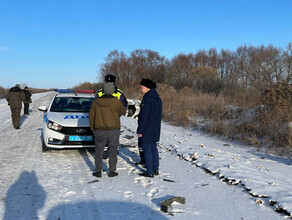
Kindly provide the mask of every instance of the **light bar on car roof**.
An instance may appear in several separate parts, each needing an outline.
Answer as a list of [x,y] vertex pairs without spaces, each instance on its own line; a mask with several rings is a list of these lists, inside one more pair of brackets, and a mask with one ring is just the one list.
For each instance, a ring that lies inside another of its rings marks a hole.
[[78,90],[64,89],[55,89],[54,91],[61,93],[96,93],[96,91],[94,90]]
[[75,90],[76,93],[96,93],[96,91],[94,90]]
[[64,89],[55,89],[54,91],[61,93],[74,93],[75,91],[76,90]]

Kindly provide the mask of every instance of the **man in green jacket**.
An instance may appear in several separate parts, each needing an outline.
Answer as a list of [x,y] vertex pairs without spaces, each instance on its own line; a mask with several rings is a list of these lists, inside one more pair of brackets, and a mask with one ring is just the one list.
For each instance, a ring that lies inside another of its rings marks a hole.
[[[112,83],[115,87],[115,90],[113,94],[111,95],[113,96],[121,101],[125,109],[127,109],[127,107],[128,103],[126,98],[122,90],[118,88],[117,87],[115,83],[116,83],[116,78],[115,76],[111,74],[107,74],[104,79],[105,84],[104,85]],[[105,150],[103,153],[103,159],[107,159],[109,158],[109,154],[107,144]],[[102,97],[105,93],[103,88],[102,88],[98,90],[97,91],[97,96],[95,97]]]
[[91,106],[89,113],[89,117],[90,129],[94,132],[95,140],[95,161],[96,171],[92,174],[97,177],[102,177],[102,165],[103,153],[105,145],[108,144],[109,152],[109,177],[113,177],[118,175],[116,171],[117,159],[117,152],[119,143],[120,127],[120,116],[125,114],[126,112],[121,101],[117,99],[112,95],[115,91],[115,87],[112,83],[108,83],[104,85],[104,92],[105,94],[101,97],[94,100]]
[[8,105],[10,105],[12,121],[13,125],[15,129],[19,129],[20,127],[20,116],[22,105],[22,101],[24,101],[25,97],[25,96],[21,89],[19,84],[16,84],[14,88],[13,86],[9,91],[6,97],[6,99],[8,103]]

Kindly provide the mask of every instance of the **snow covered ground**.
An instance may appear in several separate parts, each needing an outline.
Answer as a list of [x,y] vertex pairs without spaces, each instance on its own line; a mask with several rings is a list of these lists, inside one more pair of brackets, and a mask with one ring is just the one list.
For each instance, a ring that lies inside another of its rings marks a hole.
[[[121,145],[118,161],[118,176],[113,178],[106,177],[108,171],[107,160],[103,160],[105,171],[102,178],[96,178],[91,175],[94,168],[94,151],[82,149],[78,150],[56,150],[42,154],[40,137],[43,112],[38,111],[38,106],[48,105],[55,92],[35,94],[32,96],[33,102],[30,106],[31,111],[29,116],[21,115],[21,130],[15,130],[11,123],[10,110],[5,99],[0,99],[0,219],[66,219],[70,220],[81,219],[196,219],[222,219],[226,220],[247,219],[286,219],[292,212],[292,168],[288,159],[262,153],[257,151],[253,148],[204,134],[199,131],[171,126],[166,123],[162,123],[162,133],[159,147],[160,157],[160,175],[153,178],[147,178],[137,175],[144,169],[134,163],[139,161],[137,149],[137,137],[135,133],[137,120],[123,117],[120,141]],[[185,197],[185,204],[173,203],[168,213],[163,213],[160,209],[160,202],[174,196]],[[285,211],[278,214],[275,209]]]

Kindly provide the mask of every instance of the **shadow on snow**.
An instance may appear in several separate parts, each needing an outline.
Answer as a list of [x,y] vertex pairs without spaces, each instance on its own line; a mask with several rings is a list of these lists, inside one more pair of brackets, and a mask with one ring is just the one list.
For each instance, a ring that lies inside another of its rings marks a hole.
[[46,193],[42,186],[38,182],[37,177],[34,171],[31,172],[25,171],[21,173],[21,174],[18,180],[9,187],[6,197],[5,202],[5,209],[4,220],[21,219],[37,219],[37,210],[43,207],[45,203],[46,197]]
[[[88,219],[86,220],[95,219],[153,219],[162,220],[167,219],[163,214],[145,205],[126,201],[98,201],[93,200],[89,201],[83,201],[72,203],[62,203],[49,210],[46,219],[50,220],[53,219],[66,219],[71,220]],[[43,187],[39,184],[35,172],[23,171],[18,180],[10,186],[6,195],[4,220],[25,219],[38,219],[38,210],[44,207],[46,199],[46,193]]]

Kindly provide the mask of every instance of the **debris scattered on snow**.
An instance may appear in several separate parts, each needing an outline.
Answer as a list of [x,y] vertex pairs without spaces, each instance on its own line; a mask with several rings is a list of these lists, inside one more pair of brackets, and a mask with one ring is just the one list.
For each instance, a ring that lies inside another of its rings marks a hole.
[[187,200],[183,197],[173,197],[173,198],[165,200],[160,203],[161,205],[161,211],[165,213],[168,213],[169,211],[169,209],[172,204],[172,203],[176,202],[181,204],[185,204],[185,200]]
[[198,154],[199,153],[195,152],[191,155],[191,159],[194,160],[196,160],[198,158]]
[[176,182],[173,180],[163,178],[163,181],[170,182]]
[[124,137],[129,140],[133,139],[134,137],[135,136],[127,135]]
[[257,199],[256,202],[258,204],[264,204],[264,201],[261,199]]
[[234,169],[235,168],[230,165],[228,165],[229,170],[230,169]]
[[136,146],[137,145],[132,145],[126,144],[128,145],[124,144],[120,144],[121,147],[126,148],[135,148]]

